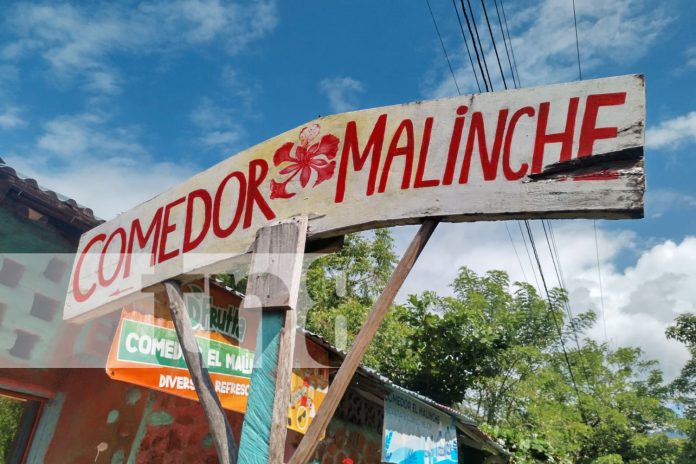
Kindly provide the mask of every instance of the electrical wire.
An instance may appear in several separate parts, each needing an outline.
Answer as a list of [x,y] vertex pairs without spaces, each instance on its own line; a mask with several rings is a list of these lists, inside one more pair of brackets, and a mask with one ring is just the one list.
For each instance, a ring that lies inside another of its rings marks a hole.
[[459,26],[462,36],[462,38],[465,44],[472,71],[474,75],[479,92],[483,91],[482,90],[474,65],[473,60],[470,49],[463,27],[460,16],[459,11],[456,5],[456,0],[452,0],[452,4],[455,11]]
[[470,0],[467,0],[467,4],[469,8],[469,12],[471,16],[471,21],[473,25],[474,30],[480,51],[483,58],[483,62],[486,73],[491,91],[493,91],[493,87],[492,82],[486,60],[483,48],[481,44],[481,41],[473,9],[471,5]]
[[484,15],[490,35],[496,59],[498,63],[501,76],[505,89],[508,88],[502,66],[493,32],[489,19],[486,8],[484,0],[481,0],[482,9],[484,13]]
[[455,74],[448,55],[438,26],[432,9],[429,0],[425,0],[427,5],[437,34],[441,44],[443,52],[446,58],[447,63],[456,87],[458,94],[462,95],[461,94],[460,88],[457,82]]
[[[598,279],[600,296],[601,312],[603,327],[604,339],[606,344],[608,345],[608,338],[606,322],[606,317],[603,292],[603,287],[598,240],[597,227],[597,221],[593,220],[594,237],[595,245]],[[575,4],[575,0],[572,0],[572,4],[576,44],[577,60],[579,81],[583,79],[579,41],[579,33],[578,29],[576,8]]]
[[[492,91],[492,86],[489,81],[486,81],[486,73],[483,66],[479,52],[480,42],[478,47],[477,44],[468,14],[463,0],[460,0],[460,2],[467,26],[472,42],[474,48],[477,61],[487,93],[488,92]],[[485,62],[485,56],[484,58],[484,64]],[[481,54],[483,53],[481,50]],[[490,81],[490,75],[489,78]]]
[[578,69],[579,79],[582,80],[582,72],[580,56],[579,37],[578,33],[577,18],[575,3],[575,0],[572,0],[573,15],[574,21],[576,44],[577,57]]
[[581,415],[584,422],[587,423],[587,417],[582,405],[580,391],[575,378],[569,356],[566,348],[562,329],[555,316],[553,309],[553,305],[543,272],[539,256],[529,222],[528,220],[524,220],[527,231],[541,277],[548,304],[548,310],[558,335],[564,359],[567,366],[571,382],[577,396],[578,402],[577,404]]
[[608,339],[606,322],[604,301],[603,292],[602,273],[601,275],[600,257],[598,241],[597,232],[596,220],[593,221],[594,231],[594,236],[596,252],[597,269],[600,294],[601,312],[603,324],[604,338],[606,343],[608,344]]
[[[529,221],[524,220],[528,238],[534,255],[548,305],[548,309],[559,338],[562,352],[572,385],[577,397],[577,405],[583,421],[587,424],[587,417],[582,402],[580,392],[566,346],[562,328],[557,319],[553,308],[553,304],[541,263],[538,251]],[[478,31],[473,9],[469,0],[467,2],[471,16],[470,20],[463,0],[459,0],[462,8],[477,59],[482,78],[487,89],[492,91],[493,87],[485,56]],[[548,246],[560,286],[565,287],[553,233],[549,234],[543,221],[542,222]],[[504,86],[507,90],[507,84],[490,22],[484,0],[480,0],[482,6],[494,51],[499,67]],[[564,306],[569,317],[569,321],[579,352],[580,348],[576,325],[569,304],[564,301]],[[511,66],[511,73],[514,85],[519,85],[519,74],[514,56],[514,50],[511,39],[510,44],[514,64],[513,66],[508,54],[508,62]],[[526,241],[522,232],[521,224],[517,222],[520,230],[538,289],[539,285]],[[524,271],[511,234],[506,223],[506,229],[524,276]],[[509,31],[503,5],[501,0],[502,12],[509,38]],[[582,369],[588,386],[590,385],[586,371]],[[499,22],[505,43],[505,34],[502,30],[502,24],[499,17]],[[472,71],[476,75],[472,59]],[[463,32],[463,27],[459,18],[460,28]],[[515,72],[517,72],[517,80],[515,80]],[[465,34],[462,35],[466,44]]]
[[498,0],[494,0],[494,4],[496,9],[496,12],[501,33],[502,37],[503,37],[506,54],[513,81],[514,88],[519,88],[519,84],[517,83],[515,74],[513,66],[511,60],[508,46],[508,42],[506,38],[504,29],[502,23],[500,12],[498,4]]
[[514,70],[517,75],[517,84],[518,88],[522,86],[520,78],[513,46],[512,47],[512,42],[510,34],[507,20],[504,5],[504,1],[500,0],[500,4],[506,31],[507,33],[508,39],[510,43],[510,47],[514,69]]
[[514,251],[523,276],[525,282],[528,282],[527,276],[518,253],[508,225],[505,221],[505,225],[509,239],[512,245]]

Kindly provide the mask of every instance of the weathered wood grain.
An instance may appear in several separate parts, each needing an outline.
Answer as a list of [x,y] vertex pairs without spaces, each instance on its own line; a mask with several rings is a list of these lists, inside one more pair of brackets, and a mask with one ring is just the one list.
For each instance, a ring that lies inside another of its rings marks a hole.
[[[258,356],[274,356],[268,351],[277,349],[277,364],[271,367],[264,360],[256,365],[255,369],[271,368],[269,372],[253,372],[250,387],[249,403],[254,412],[271,410],[270,417],[255,417],[249,422],[249,409],[245,421],[242,436],[242,456],[249,452],[247,441],[253,441],[255,445],[268,441],[267,463],[283,464],[291,390],[291,381],[297,324],[297,305],[308,222],[307,216],[286,220],[278,224],[259,229],[253,248],[246,294],[243,304],[245,311],[256,309],[262,311],[260,344],[255,350]],[[282,316],[272,312],[285,309],[284,324],[279,334],[268,334],[264,327]],[[274,394],[270,398],[266,393],[266,384],[274,379]],[[277,348],[271,340],[265,340],[266,335],[279,337]],[[255,455],[251,458],[260,462],[265,461],[266,456]],[[261,407],[255,402],[268,402],[272,404]],[[262,454],[264,450],[253,454]]]
[[187,366],[203,409],[208,420],[210,432],[221,464],[237,464],[238,450],[229,423],[218,398],[211,380],[202,358],[200,350],[195,337],[190,319],[183,299],[181,287],[174,281],[165,281],[164,285],[167,293],[171,315]]

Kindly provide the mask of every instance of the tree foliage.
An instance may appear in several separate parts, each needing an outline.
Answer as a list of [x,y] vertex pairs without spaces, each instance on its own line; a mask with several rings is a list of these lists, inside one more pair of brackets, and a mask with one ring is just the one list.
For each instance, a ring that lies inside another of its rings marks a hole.
[[22,402],[5,397],[0,396],[0,463],[4,463],[8,458],[8,454],[12,445],[22,413]]
[[669,327],[666,332],[667,337],[685,344],[690,353],[690,358],[682,369],[680,375],[671,383],[671,388],[676,400],[684,410],[683,427],[688,438],[679,459],[679,464],[696,463],[696,314],[684,313],[677,317],[675,324]]
[[[482,422],[480,426],[506,446],[520,463],[542,462],[595,463],[691,463],[684,456],[689,447],[682,438],[673,438],[675,430],[696,433],[689,418],[679,418],[671,406],[677,391],[693,393],[696,382],[696,362],[692,356],[690,367],[674,385],[667,385],[656,362],[644,359],[640,349],[629,347],[609,348],[584,336],[597,318],[591,310],[569,318],[566,293],[560,289],[550,290],[548,298],[542,298],[530,284],[519,282],[511,283],[505,271],[490,271],[482,276],[462,267],[451,285],[453,294],[444,296],[431,291],[409,296],[404,304],[393,306],[363,361],[388,376],[395,382],[458,409]],[[335,343],[341,338],[341,327],[345,327],[346,343],[350,344],[362,325],[371,306],[388,279],[396,261],[392,238],[387,230],[379,230],[371,235],[349,235],[342,251],[314,261],[307,274],[307,286],[313,305],[306,316],[306,327]],[[688,345],[693,353],[696,342],[696,316],[683,316],[668,335]]]

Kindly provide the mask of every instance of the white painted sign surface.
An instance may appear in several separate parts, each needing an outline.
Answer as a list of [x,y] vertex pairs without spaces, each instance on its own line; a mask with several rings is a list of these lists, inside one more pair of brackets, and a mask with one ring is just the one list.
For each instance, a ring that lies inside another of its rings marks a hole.
[[231,258],[247,252],[259,227],[300,214],[310,216],[309,238],[323,238],[376,227],[420,222],[424,217],[440,217],[446,221],[473,221],[522,218],[635,218],[643,215],[644,176],[642,163],[645,113],[644,80],[639,74],[567,84],[458,97],[365,110],[324,117],[291,130],[237,154],[151,200],[82,235],[64,311],[65,319],[93,317],[121,306],[139,297],[141,288],[187,273],[225,269]]

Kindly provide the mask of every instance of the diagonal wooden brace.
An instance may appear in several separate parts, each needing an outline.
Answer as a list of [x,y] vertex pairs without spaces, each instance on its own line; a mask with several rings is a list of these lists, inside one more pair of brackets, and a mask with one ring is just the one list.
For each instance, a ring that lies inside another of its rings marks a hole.
[[169,306],[172,318],[185,360],[199,399],[209,423],[210,430],[217,452],[220,463],[225,464],[237,464],[238,450],[232,434],[230,426],[219,399],[216,393],[207,368],[203,362],[202,357],[183,298],[181,287],[177,281],[165,281],[164,284],[169,302]]
[[423,223],[402,257],[381,294],[374,304],[364,324],[329,388],[328,393],[298,447],[289,462],[291,464],[305,464],[310,460],[353,377],[370,343],[373,339],[399,290],[436,227],[439,221],[434,219],[427,219]]

